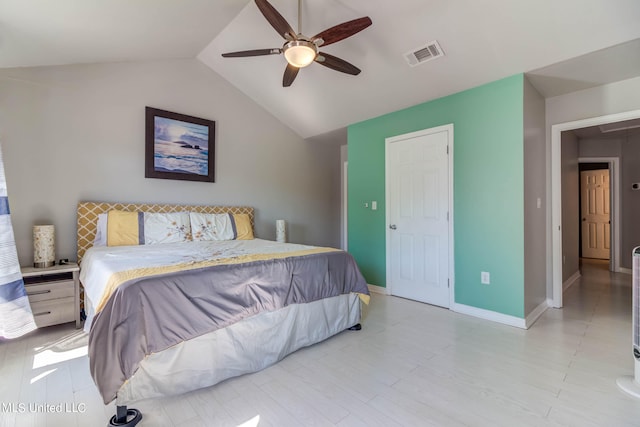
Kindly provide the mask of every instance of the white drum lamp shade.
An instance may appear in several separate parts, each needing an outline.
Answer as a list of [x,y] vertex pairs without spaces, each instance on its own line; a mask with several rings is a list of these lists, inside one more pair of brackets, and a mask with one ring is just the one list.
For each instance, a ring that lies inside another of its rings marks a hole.
[[276,241],[282,243],[286,243],[287,239],[286,238],[286,224],[285,220],[276,220]]
[[34,267],[39,268],[52,267],[55,263],[55,229],[54,225],[35,225],[33,229],[34,257]]

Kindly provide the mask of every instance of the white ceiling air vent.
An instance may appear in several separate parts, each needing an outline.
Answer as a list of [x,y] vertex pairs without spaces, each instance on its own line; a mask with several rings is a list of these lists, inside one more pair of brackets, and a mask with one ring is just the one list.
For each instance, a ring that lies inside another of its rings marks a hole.
[[437,41],[432,41],[425,45],[415,49],[405,54],[405,58],[408,63],[412,67],[431,60],[444,56],[444,52]]

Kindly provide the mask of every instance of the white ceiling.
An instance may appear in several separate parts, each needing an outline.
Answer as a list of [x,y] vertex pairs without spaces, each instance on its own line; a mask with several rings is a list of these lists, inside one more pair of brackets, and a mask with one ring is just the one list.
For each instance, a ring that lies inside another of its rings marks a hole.
[[86,63],[195,57],[239,12],[250,0],[0,0],[0,68]]
[[640,39],[634,40],[596,51],[526,73],[530,81],[545,98],[556,96],[604,84],[640,76]]
[[[303,33],[310,36],[339,23],[364,16],[372,17],[373,25],[356,35],[320,50],[342,58],[362,69],[360,76],[346,75],[315,64],[301,70],[291,88],[282,88],[281,83],[286,62],[280,55],[245,58],[222,58],[220,53],[239,50],[280,47],[284,41],[267,22],[251,0],[0,0],[0,68],[187,57],[197,57],[303,137],[320,135],[354,123],[525,71],[534,84],[546,97],[640,75],[640,0],[393,0],[303,0]],[[438,40],[447,56],[412,68],[405,63],[404,54],[433,40]],[[270,0],[274,7],[297,29],[297,0]]]

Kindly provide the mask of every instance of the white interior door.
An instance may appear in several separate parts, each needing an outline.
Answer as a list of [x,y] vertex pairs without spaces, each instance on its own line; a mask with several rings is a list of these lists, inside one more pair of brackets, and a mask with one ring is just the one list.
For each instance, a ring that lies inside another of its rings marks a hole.
[[580,173],[581,185],[581,205],[582,227],[582,256],[587,258],[610,259],[610,243],[611,239],[610,232],[610,198],[609,169],[595,170],[583,171]]
[[432,133],[429,130],[387,140],[387,191],[388,203],[387,207],[388,231],[388,284],[391,294],[448,308],[450,304],[449,280],[450,276],[450,233],[448,216],[450,191],[449,180],[449,139],[452,135],[452,127],[448,126]]

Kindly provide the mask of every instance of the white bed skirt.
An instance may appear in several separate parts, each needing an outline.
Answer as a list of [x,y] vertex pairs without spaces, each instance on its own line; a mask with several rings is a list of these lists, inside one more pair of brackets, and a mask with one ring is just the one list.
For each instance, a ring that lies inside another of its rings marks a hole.
[[116,401],[119,406],[143,399],[181,394],[193,390],[210,386],[232,377],[261,370],[275,363],[296,350],[324,340],[360,322],[360,300],[357,294],[346,294],[304,304],[294,304],[277,311],[256,315],[227,327],[184,342],[158,353],[151,354],[141,362],[137,371],[119,390]]

